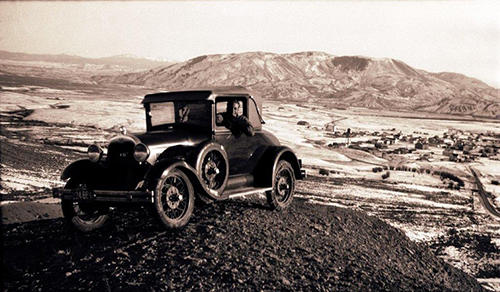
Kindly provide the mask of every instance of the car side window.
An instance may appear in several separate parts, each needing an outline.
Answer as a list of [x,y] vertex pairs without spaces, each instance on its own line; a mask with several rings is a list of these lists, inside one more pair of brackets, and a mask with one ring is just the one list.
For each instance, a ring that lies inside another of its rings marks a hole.
[[149,115],[151,118],[151,124],[154,126],[162,124],[167,124],[174,123],[175,121],[174,103],[172,102],[166,102],[164,103],[153,103],[150,105],[151,109],[149,113]]

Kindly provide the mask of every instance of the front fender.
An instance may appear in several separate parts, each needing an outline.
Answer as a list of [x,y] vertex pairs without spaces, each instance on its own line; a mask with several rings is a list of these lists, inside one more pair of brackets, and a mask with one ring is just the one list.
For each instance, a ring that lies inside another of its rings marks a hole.
[[180,166],[189,171],[196,173],[196,172],[184,159],[180,158],[172,158],[168,159],[163,159],[156,162],[149,170],[146,174],[145,177],[146,180],[151,182],[156,180],[161,177],[165,170],[169,169],[170,170],[178,166]]
[[192,146],[181,145],[177,145],[175,146],[169,147],[159,154],[156,160],[156,161],[150,164],[156,164],[157,162],[171,160],[169,161],[178,160],[184,160],[194,165],[196,157],[194,157],[193,153],[195,153],[198,147]]
[[270,146],[265,152],[261,158],[259,163],[256,168],[254,172],[255,181],[257,186],[264,187],[270,187],[275,178],[275,172],[277,165],[280,160],[285,160],[289,162],[293,168],[296,179],[302,179],[301,165],[294,152],[289,147],[285,146]]
[[149,189],[155,189],[156,184],[158,179],[163,176],[168,175],[168,173],[175,169],[180,169],[188,176],[192,183],[198,195],[207,196],[212,199],[217,200],[222,198],[212,196],[211,194],[207,192],[203,186],[203,182],[202,182],[197,174],[197,171],[183,159],[163,159],[165,160],[158,161],[150,170],[146,175],[146,179],[149,183]]
[[66,167],[63,171],[60,178],[63,180],[66,180],[70,178],[84,178],[90,174],[94,174],[101,168],[99,163],[93,162],[87,159],[81,159],[76,161],[75,161]]

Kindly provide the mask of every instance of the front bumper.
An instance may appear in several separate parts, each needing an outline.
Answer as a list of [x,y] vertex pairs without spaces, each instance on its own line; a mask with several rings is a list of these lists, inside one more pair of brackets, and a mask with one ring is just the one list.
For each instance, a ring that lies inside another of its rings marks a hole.
[[64,200],[83,201],[99,202],[122,203],[153,203],[153,192],[139,191],[125,191],[103,190],[90,190],[83,188],[72,189],[58,188],[53,188],[53,197],[60,198]]

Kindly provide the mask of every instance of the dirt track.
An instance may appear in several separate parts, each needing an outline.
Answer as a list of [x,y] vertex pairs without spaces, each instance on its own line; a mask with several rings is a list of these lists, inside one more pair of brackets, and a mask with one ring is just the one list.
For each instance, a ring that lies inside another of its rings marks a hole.
[[4,226],[4,262],[2,266],[6,290],[65,290],[69,289],[92,290],[152,289],[157,290],[221,290],[245,289],[298,290],[364,290],[369,289],[424,290],[482,290],[475,279],[436,258],[427,247],[411,242],[403,233],[380,220],[348,209],[314,205],[298,200],[285,212],[274,212],[267,209],[263,200],[254,199],[225,202],[197,209],[194,218],[186,228],[178,232],[166,232],[143,210],[116,213],[114,223],[104,230],[89,234],[74,233],[64,228],[63,219],[49,220]]
[[492,216],[497,216],[495,217],[500,218],[500,212],[493,207],[489,200],[486,192],[476,171],[472,168],[470,168],[471,171],[475,179],[476,184],[478,189],[478,193],[482,203],[484,207]]

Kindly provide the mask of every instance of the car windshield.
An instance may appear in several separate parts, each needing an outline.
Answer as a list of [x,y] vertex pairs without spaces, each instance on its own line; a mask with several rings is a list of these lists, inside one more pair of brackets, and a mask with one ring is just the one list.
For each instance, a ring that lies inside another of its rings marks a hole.
[[207,127],[211,127],[211,112],[210,104],[206,101],[168,101],[170,102],[151,103],[149,113],[150,124],[153,130],[154,129],[177,126],[186,126]]

